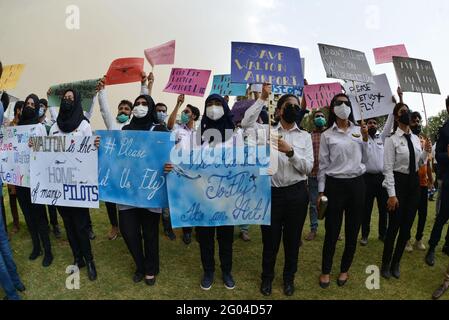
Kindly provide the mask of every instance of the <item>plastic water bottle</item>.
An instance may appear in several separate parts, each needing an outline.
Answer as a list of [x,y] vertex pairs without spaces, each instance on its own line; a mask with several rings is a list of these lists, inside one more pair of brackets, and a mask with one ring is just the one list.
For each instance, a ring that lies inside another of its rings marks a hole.
[[326,196],[322,196],[320,199],[320,205],[318,214],[318,218],[319,220],[323,220],[325,218],[325,214],[327,209],[328,203],[328,198]]

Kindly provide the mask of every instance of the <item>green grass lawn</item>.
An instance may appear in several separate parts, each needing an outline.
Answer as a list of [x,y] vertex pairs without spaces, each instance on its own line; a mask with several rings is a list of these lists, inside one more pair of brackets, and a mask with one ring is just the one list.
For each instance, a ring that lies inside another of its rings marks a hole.
[[[201,290],[199,284],[202,272],[198,245],[194,240],[190,246],[184,246],[178,230],[176,241],[170,241],[164,236],[161,229],[160,244],[161,272],[154,287],[148,287],[144,283],[134,284],[132,280],[134,265],[122,238],[110,242],[106,235],[110,228],[105,208],[102,204],[100,210],[91,210],[94,227],[97,238],[92,243],[98,274],[98,281],[92,282],[88,281],[86,269],[81,270],[81,290],[69,290],[65,288],[66,268],[72,261],[71,251],[64,232],[62,241],[51,236],[55,259],[51,267],[45,270],[41,265],[41,258],[33,262],[27,260],[31,250],[31,242],[22,214],[20,232],[12,237],[12,245],[19,272],[27,288],[27,292],[21,296],[25,299],[67,299],[71,300],[126,299],[148,300],[171,299],[179,300],[200,299],[226,300],[231,299],[265,299],[259,292],[262,248],[260,228],[255,226],[249,230],[253,241],[245,243],[239,239],[237,228],[235,233],[233,274],[236,281],[236,288],[232,291],[225,289],[222,283],[217,251],[216,257],[217,271],[214,285],[209,292]],[[449,262],[448,258],[438,249],[436,266],[432,268],[426,266],[424,260],[425,252],[405,253],[402,263],[402,280],[381,280],[381,290],[368,290],[364,284],[368,276],[365,271],[369,265],[380,265],[383,244],[377,240],[377,211],[373,215],[372,233],[368,247],[359,247],[350,274],[350,280],[345,288],[338,288],[335,282],[338,272],[344,242],[339,242],[334,262],[331,287],[325,291],[318,286],[324,230],[321,225],[318,238],[312,242],[305,242],[300,251],[295,293],[291,300],[316,300],[357,299],[364,300],[401,299],[429,299],[434,290],[441,284],[442,278]],[[282,291],[283,251],[282,246],[278,261],[271,299],[286,299]],[[435,216],[435,202],[430,202],[425,237],[427,242]],[[11,219],[7,197],[5,197],[9,227],[11,227]],[[304,233],[309,232],[308,217]],[[449,300],[449,294],[443,298]]]

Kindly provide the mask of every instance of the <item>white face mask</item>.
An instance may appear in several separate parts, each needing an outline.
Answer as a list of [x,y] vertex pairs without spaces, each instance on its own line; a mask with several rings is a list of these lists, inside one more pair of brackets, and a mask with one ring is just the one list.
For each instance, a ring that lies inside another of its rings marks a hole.
[[212,105],[206,109],[206,116],[210,119],[216,121],[220,119],[224,116],[224,110],[222,106],[220,106]]
[[135,116],[137,118],[141,118],[145,117],[148,113],[148,106],[145,106],[139,105],[133,108],[133,116]]
[[344,120],[348,120],[349,117],[351,113],[351,108],[345,104],[342,104],[342,105],[334,107],[334,111],[335,113],[338,118]]

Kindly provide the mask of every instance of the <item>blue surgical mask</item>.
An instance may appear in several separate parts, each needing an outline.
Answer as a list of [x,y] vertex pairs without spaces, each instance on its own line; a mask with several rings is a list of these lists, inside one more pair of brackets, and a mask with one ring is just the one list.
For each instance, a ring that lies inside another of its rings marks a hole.
[[39,118],[43,117],[45,114],[45,110],[42,108],[40,108],[39,111]]
[[326,126],[326,119],[322,117],[317,117],[319,118],[315,118],[314,122],[316,127],[318,128],[322,128]]
[[119,123],[124,123],[128,121],[129,120],[129,116],[125,114],[120,114],[120,115],[116,117],[118,118],[116,118]]
[[186,124],[189,123],[190,119],[190,116],[183,112],[181,115],[181,117],[180,121],[182,124]]
[[165,121],[167,117],[167,114],[164,112],[157,112],[157,118],[159,122],[160,123],[166,122]]

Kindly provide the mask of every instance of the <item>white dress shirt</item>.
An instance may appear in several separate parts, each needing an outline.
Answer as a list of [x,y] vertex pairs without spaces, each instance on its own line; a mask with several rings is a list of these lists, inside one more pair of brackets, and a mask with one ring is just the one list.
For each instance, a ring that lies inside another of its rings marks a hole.
[[57,122],[54,123],[50,130],[49,135],[50,136],[91,136],[93,135],[91,127],[89,123],[85,120],[83,120],[80,124],[77,129],[70,133],[66,133],[62,132],[58,126]]
[[347,128],[346,132],[338,128],[336,123],[321,135],[318,180],[318,190],[321,194],[325,190],[326,176],[342,179],[349,179],[358,177],[362,175],[366,172],[367,151],[368,143],[363,142],[363,138],[360,131],[360,127],[350,122],[350,126]]
[[379,174],[383,173],[384,163],[384,146],[386,138],[390,136],[393,129],[394,123],[394,118],[393,114],[390,114],[382,132],[380,135],[376,135],[374,139],[370,136],[369,137],[367,153],[366,172],[370,174]]
[[[404,131],[398,128],[395,134],[386,139],[384,157],[384,169],[383,171],[385,178],[383,185],[387,190],[389,197],[396,197],[394,173],[395,172],[406,174],[410,174],[409,170],[410,156],[407,139],[404,135]],[[418,172],[420,166],[424,165],[425,161],[428,157],[428,153],[422,149],[420,140],[417,135],[411,134],[411,139],[415,150],[416,170]]]
[[[273,132],[277,131],[288,144],[294,149],[294,153],[293,157],[289,158],[285,154],[272,149],[270,158],[277,155],[277,167],[273,165],[273,160],[270,167],[274,172],[271,180],[273,187],[287,187],[303,181],[307,180],[307,176],[311,173],[314,162],[312,140],[310,134],[304,131],[300,130],[295,123],[292,129],[287,130],[280,124],[272,129]],[[246,111],[244,118],[241,123],[244,130],[247,144],[253,146],[256,144],[261,145],[268,143],[269,131],[268,125],[258,124],[257,120],[266,102],[260,99]]]

